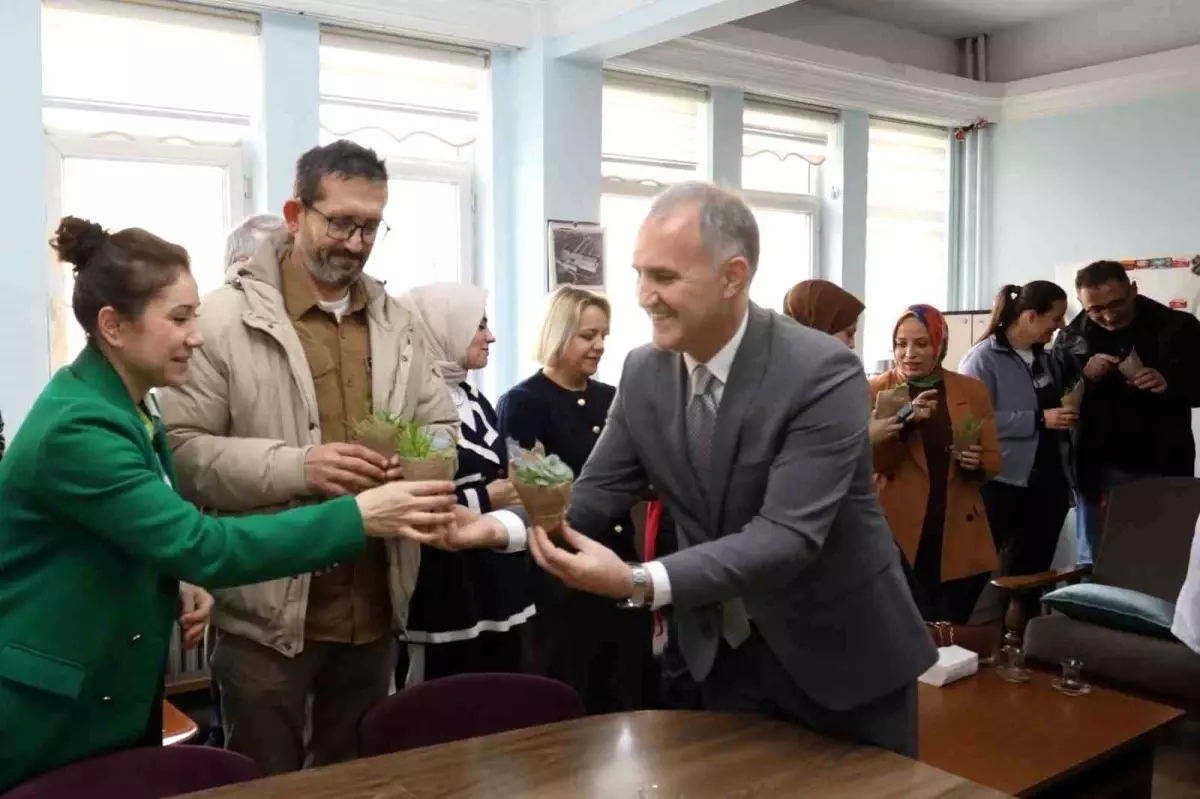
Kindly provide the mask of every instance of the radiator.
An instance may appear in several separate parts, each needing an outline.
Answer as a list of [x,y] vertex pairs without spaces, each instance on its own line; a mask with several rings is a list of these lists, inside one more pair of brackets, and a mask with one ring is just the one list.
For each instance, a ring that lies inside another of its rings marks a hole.
[[208,666],[209,656],[210,635],[206,635],[198,647],[188,650],[183,649],[180,624],[176,623],[173,629],[167,660],[166,685],[169,687],[175,684],[202,679],[208,679],[210,675]]

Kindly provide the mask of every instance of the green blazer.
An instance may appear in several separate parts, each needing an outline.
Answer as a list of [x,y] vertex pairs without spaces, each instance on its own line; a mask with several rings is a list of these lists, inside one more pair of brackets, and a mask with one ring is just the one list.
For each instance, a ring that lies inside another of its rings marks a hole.
[[74,363],[54,375],[11,442],[0,466],[0,793],[35,774],[90,756],[133,745],[160,711],[157,702],[177,608],[179,580],[214,589],[258,582],[316,570],[336,561],[353,561],[365,542],[362,520],[354,499],[345,498],[265,516],[214,519],[176,495],[171,453],[162,426],[156,421],[152,437],[116,372],[97,349],[89,345]]

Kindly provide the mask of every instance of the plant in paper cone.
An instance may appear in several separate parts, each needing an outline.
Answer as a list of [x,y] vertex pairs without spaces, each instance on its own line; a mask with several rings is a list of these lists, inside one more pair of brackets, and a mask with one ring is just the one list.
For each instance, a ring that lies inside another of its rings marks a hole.
[[895,416],[910,403],[909,387],[907,383],[902,383],[892,388],[882,390],[877,394],[874,412],[874,419],[889,419]]
[[397,432],[395,453],[399,457],[406,480],[453,480],[457,467],[457,452],[456,443],[452,435],[415,422],[400,423]]
[[981,420],[971,415],[956,422],[953,427],[953,449],[957,452],[962,452],[980,443],[982,424]]
[[1136,375],[1143,370],[1144,365],[1135,349],[1131,349],[1130,353],[1118,364],[1118,370],[1126,379],[1131,381],[1135,379]]
[[351,425],[350,436],[352,441],[371,450],[388,459],[396,456],[398,436],[404,425],[397,417],[383,410],[369,415]]
[[523,449],[513,439],[507,441],[510,456],[511,480],[529,516],[531,526],[539,526],[550,532],[560,528],[570,501],[572,485],[575,476],[571,468],[556,455],[546,453],[543,445],[537,441],[532,449]]
[[1062,408],[1073,411],[1079,412],[1086,386],[1085,379],[1081,377],[1061,398],[1061,404]]

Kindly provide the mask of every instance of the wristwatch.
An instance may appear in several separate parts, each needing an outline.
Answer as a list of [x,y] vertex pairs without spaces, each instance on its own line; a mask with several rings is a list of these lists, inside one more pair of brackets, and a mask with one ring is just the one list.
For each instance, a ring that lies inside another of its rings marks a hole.
[[649,606],[653,600],[653,584],[648,568],[643,564],[632,564],[631,569],[633,588],[633,593],[626,603],[627,607],[641,608]]

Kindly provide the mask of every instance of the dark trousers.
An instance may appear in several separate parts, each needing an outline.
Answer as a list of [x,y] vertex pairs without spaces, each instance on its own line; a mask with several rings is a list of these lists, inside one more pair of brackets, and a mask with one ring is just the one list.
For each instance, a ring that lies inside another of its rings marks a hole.
[[915,759],[918,751],[917,689],[915,681],[855,708],[834,710],[819,705],[800,690],[755,628],[749,639],[736,649],[731,649],[722,641],[713,669],[702,684],[704,707],[708,711],[758,715],[798,725],[820,734],[857,743],[881,747]]
[[653,619],[648,609],[619,609],[615,600],[565,588],[553,577],[548,575],[535,581],[537,613],[531,621],[533,636],[534,672],[569,684],[580,694],[589,715],[646,709],[650,699],[646,694],[648,672],[652,667]]
[[1062,531],[1069,505],[1069,489],[1064,480],[1031,480],[1028,486],[1017,486],[992,480],[984,484],[981,490],[993,536],[998,550],[1008,549],[1005,573],[1015,576],[1034,574],[1048,570],[1051,565]]
[[658,681],[658,707],[669,710],[702,710],[704,706],[701,688],[692,677],[680,650],[678,640],[678,630],[669,607],[664,612],[667,636],[660,662]]
[[394,639],[388,638],[362,645],[305,641],[303,652],[291,658],[244,638],[219,631],[211,662],[212,673],[220,684],[222,717],[228,749],[251,758],[268,775],[343,762],[357,757],[360,720],[373,706],[387,697],[394,666]]
[[466,673],[522,673],[526,659],[525,628],[529,625],[521,625],[510,630],[501,632],[484,632],[472,639],[432,644],[408,644],[400,641],[395,676],[395,683],[397,690],[405,687],[413,649],[420,648],[423,665],[420,682]]
[[[982,485],[981,491],[997,551],[1007,550],[1002,560],[1006,577],[1036,574],[1048,570],[1051,566],[1069,507],[1069,487],[1059,474],[1043,478],[1033,473],[1028,486],[1017,486],[993,480]],[[1022,603],[1026,618],[1039,614],[1040,597],[1031,595]]]

